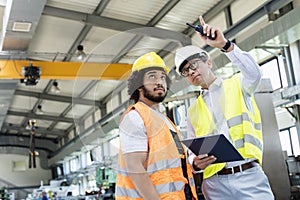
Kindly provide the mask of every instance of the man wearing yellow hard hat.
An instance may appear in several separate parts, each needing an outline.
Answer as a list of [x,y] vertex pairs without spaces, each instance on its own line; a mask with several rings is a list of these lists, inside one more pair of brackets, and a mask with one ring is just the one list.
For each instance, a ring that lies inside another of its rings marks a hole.
[[130,106],[125,112],[121,120],[119,128],[120,134],[120,148],[118,164],[118,171],[116,183],[116,199],[121,200],[136,199],[134,200],[145,199],[157,200],[155,199],[190,200],[197,199],[191,166],[186,162],[186,155],[180,142],[181,137],[176,127],[169,118],[159,111],[159,103],[163,101],[167,94],[170,84],[170,80],[168,74],[170,70],[165,64],[162,58],[154,52],[150,52],[143,55],[134,62],[131,75],[128,81],[128,93],[135,104]]

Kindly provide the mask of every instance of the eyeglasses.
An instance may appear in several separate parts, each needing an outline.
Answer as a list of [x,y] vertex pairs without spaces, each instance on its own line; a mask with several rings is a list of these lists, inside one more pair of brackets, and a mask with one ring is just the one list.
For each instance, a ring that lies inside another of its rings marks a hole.
[[189,71],[191,70],[195,70],[199,65],[199,62],[204,62],[201,60],[196,60],[196,61],[192,63],[187,67],[183,69],[182,70],[180,73],[182,76],[187,77],[189,75]]

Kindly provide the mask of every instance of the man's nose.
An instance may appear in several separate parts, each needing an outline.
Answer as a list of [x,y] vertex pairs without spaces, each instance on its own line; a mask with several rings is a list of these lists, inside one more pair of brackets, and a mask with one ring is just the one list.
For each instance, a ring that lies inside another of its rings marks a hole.
[[194,73],[195,71],[196,70],[192,69],[190,67],[186,69],[187,71],[187,76],[188,76]]
[[157,78],[156,80],[156,84],[160,85],[164,85],[162,84],[166,81],[161,78]]

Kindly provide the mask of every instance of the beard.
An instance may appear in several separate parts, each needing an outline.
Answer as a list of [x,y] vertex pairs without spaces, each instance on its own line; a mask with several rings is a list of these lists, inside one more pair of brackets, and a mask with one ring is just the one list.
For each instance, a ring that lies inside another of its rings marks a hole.
[[149,90],[148,90],[144,87],[142,87],[144,95],[144,97],[154,102],[158,103],[162,102],[165,98],[167,94],[167,92],[164,94],[158,95],[160,96],[155,96],[150,94]]

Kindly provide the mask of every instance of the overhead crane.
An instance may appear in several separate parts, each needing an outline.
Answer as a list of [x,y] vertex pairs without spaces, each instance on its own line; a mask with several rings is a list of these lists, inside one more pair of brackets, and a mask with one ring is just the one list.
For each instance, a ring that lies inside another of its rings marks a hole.
[[25,77],[22,73],[22,68],[31,64],[36,67],[40,67],[41,71],[40,79],[48,79],[69,80],[80,79],[103,80],[126,80],[128,77],[131,71],[132,64],[114,63],[106,63],[84,62],[56,62],[40,61],[18,60],[0,60],[0,79],[21,79]]

